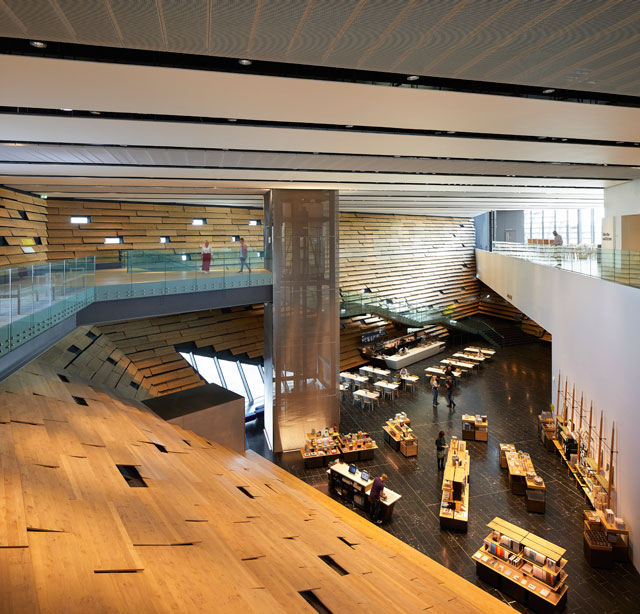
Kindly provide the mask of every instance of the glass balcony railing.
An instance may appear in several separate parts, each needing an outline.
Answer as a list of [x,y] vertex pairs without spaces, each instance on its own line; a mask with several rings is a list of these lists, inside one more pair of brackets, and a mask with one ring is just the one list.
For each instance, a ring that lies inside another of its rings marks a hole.
[[493,242],[493,252],[530,261],[536,263],[590,276],[634,287],[640,288],[640,252],[603,249],[590,246],[562,246]]
[[223,251],[213,252],[209,272],[203,272],[201,253],[146,251],[121,251],[120,267],[96,270],[95,257],[79,258],[0,270],[0,355],[5,354],[95,301],[101,301],[268,285],[272,284],[272,274],[264,268],[264,259],[260,252],[250,251],[244,269],[241,273],[238,252]]

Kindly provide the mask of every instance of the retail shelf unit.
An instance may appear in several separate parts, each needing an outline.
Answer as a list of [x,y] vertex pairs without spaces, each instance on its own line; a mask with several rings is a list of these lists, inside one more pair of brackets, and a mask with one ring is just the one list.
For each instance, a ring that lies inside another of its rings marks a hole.
[[496,516],[487,526],[493,531],[485,538],[482,546],[472,557],[476,563],[476,570],[479,577],[539,614],[558,611],[565,609],[568,591],[565,553],[564,549]]

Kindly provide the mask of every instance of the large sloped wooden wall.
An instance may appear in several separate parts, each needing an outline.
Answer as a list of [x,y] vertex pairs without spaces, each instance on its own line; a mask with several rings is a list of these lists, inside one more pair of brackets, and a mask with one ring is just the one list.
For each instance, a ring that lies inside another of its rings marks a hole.
[[[0,187],[0,267],[8,267],[25,264],[35,264],[47,260],[48,239],[47,218],[47,200],[6,189]],[[35,253],[24,253],[22,247],[32,247]]]
[[[318,611],[304,598],[311,595],[333,614],[352,614],[355,603],[362,611],[391,613],[456,611],[471,614],[508,614],[510,607],[282,469],[251,453],[243,456],[164,421],[138,402],[119,398],[109,390],[73,377],[64,383],[52,367],[37,362],[0,384],[0,581],[2,614],[134,614],[251,614],[313,614]],[[402,500],[396,504],[395,515],[402,515]]]

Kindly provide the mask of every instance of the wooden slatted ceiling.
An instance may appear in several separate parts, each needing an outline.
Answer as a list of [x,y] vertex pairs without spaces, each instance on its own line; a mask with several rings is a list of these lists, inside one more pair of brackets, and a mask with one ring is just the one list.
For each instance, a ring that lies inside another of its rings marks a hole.
[[[33,264],[46,261],[47,257],[48,231],[46,223],[47,217],[46,200],[5,189],[0,187],[0,267],[28,264]],[[34,253],[26,255],[23,251],[22,246],[33,246]]]
[[545,341],[551,341],[551,334],[505,299],[496,293],[490,288],[480,281],[480,299],[478,303],[478,313],[491,316],[520,322],[523,331],[529,334]]
[[[70,383],[62,384],[50,364],[38,361],[0,385],[8,421],[0,423],[4,492],[0,506],[0,584],[3,588],[3,612],[47,612],[190,613],[314,613],[298,592],[312,590],[334,614],[351,613],[355,602],[374,612],[404,612],[458,610],[473,614],[511,612],[506,605],[283,470],[252,453],[245,457],[165,422],[134,400],[124,400],[97,386],[72,377]],[[116,463],[134,464],[149,487],[130,489],[117,468]],[[329,553],[349,574],[338,575],[318,557]],[[23,416],[24,406],[29,404],[34,424],[15,421]],[[88,399],[87,407],[75,404],[70,398],[76,394]],[[39,448],[46,451],[46,466],[36,455]],[[166,455],[150,443],[155,441],[167,447]],[[34,389],[49,392],[43,398],[32,394]],[[248,499],[239,487],[254,495]]]
[[[232,236],[243,236],[250,249],[263,249],[263,226],[249,226],[249,220],[263,219],[263,211],[259,209],[232,207],[175,205],[171,204],[48,200],[49,258],[53,260],[94,255],[116,259],[119,250],[140,250],[199,251],[205,240],[209,240],[214,249],[230,248]],[[91,216],[91,223],[84,225],[70,224],[70,217],[75,215]],[[104,238],[114,236],[122,237],[124,243],[104,246]],[[192,226],[193,218],[204,218],[207,223],[201,226]],[[162,244],[159,239],[164,236],[169,237],[171,242]]]

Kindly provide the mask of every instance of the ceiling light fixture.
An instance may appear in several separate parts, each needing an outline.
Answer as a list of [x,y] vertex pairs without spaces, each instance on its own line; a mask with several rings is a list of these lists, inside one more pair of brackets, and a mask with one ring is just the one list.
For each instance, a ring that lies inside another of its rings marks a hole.
[[239,62],[240,65],[245,66],[250,66],[252,63],[252,61],[248,59],[240,59]]
[[39,41],[30,41],[30,45],[36,48],[42,49],[47,47],[47,45],[45,42]]
[[238,120],[234,118],[228,118],[228,121],[231,122],[235,122]]
[[345,125],[345,128],[353,128],[353,125],[349,124]]
[[95,115],[99,115],[102,113],[99,111],[92,110],[91,112],[90,110],[90,114]]
[[406,77],[407,82],[408,81],[415,81],[419,79],[420,77],[417,75],[410,75]]
[[62,108],[59,110],[66,112],[71,112],[74,110],[70,108]]
[[555,89],[551,88],[550,88],[543,90],[542,94],[550,94],[555,92]]

